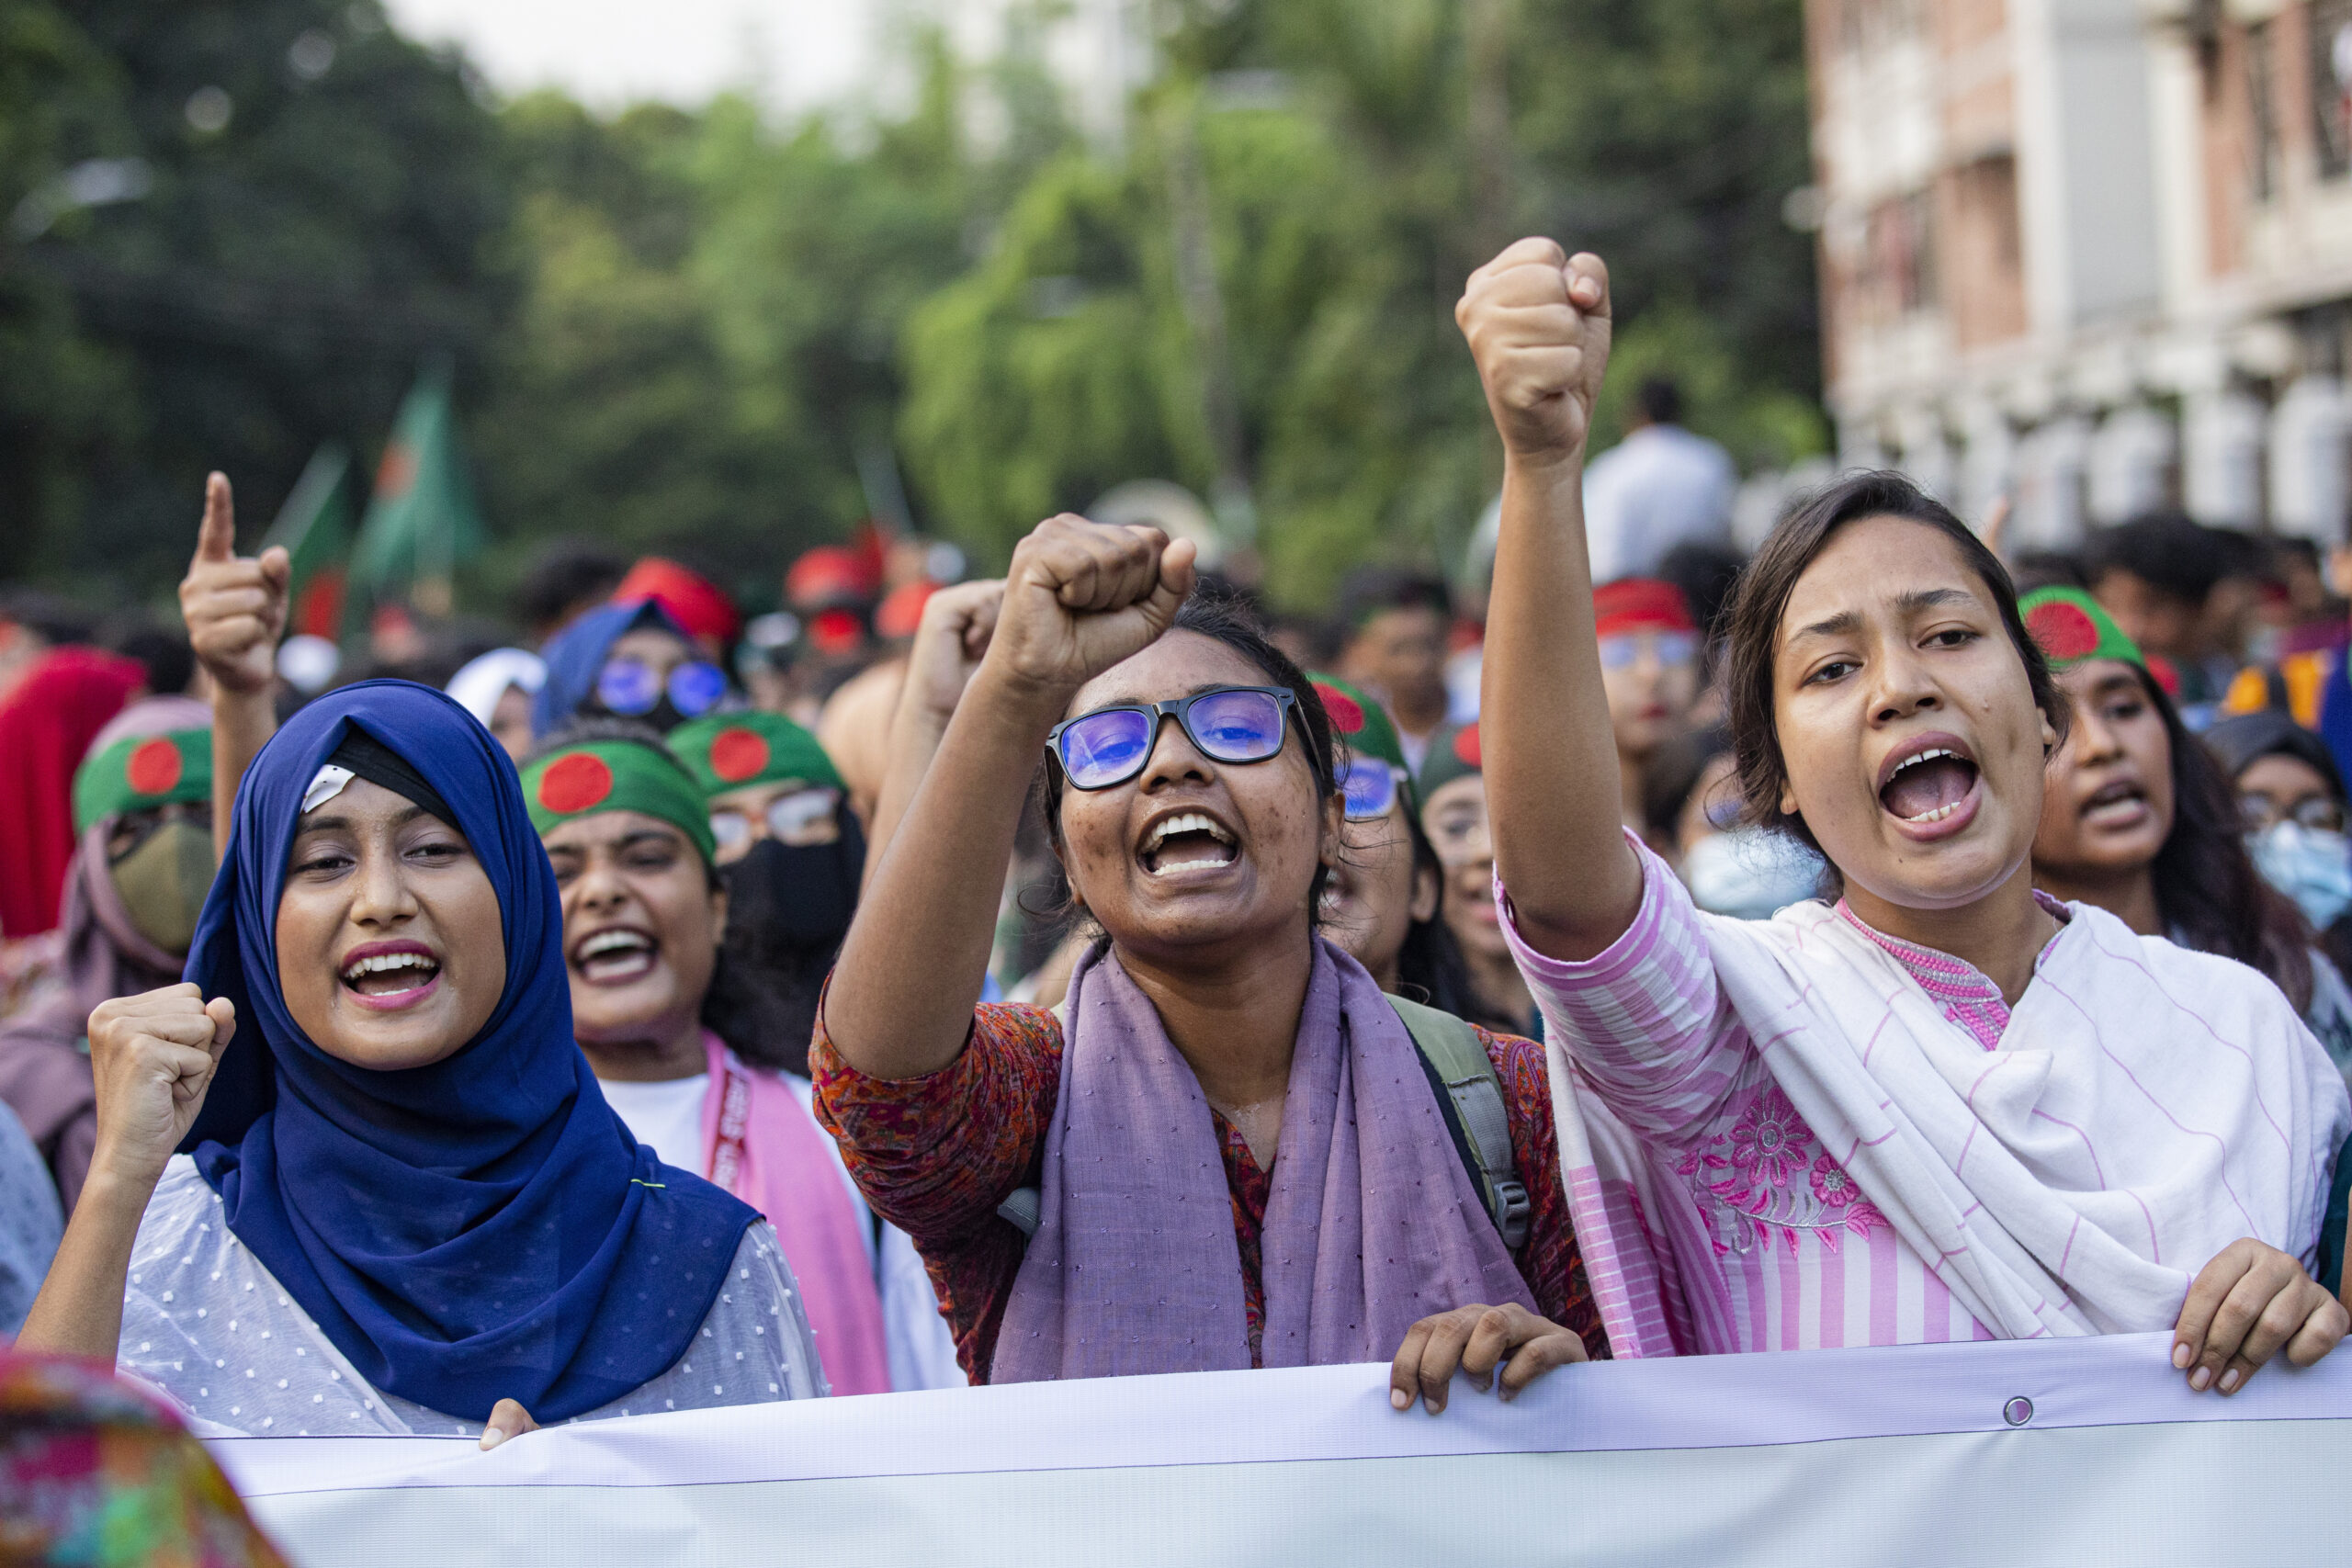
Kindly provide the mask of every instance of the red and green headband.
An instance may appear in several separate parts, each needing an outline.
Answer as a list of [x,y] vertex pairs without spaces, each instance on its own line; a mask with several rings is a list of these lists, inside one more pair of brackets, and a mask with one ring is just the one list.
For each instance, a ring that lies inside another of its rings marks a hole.
[[2136,644],[2090,594],[2073,587],[2051,586],[2035,590],[2019,599],[2018,609],[2026,629],[2054,671],[2065,671],[2092,659],[2112,659],[2147,667],[2147,660]]
[[793,781],[841,790],[844,787],[835,766],[812,732],[783,716],[756,709],[709,715],[671,730],[665,741],[695,779],[707,797],[736,789],[769,783]]
[[85,761],[74,777],[72,795],[77,833],[109,817],[174,803],[198,804],[209,802],[213,776],[209,728],[195,728],[158,735],[124,737]]
[[686,835],[708,863],[716,863],[717,848],[702,791],[682,764],[664,751],[636,740],[590,739],[555,750],[528,765],[521,775],[526,802],[535,828],[543,836],[566,822],[609,810],[632,810],[665,821]]
[[1442,729],[1433,737],[1418,778],[1419,798],[1426,804],[1438,789],[1461,777],[1477,775],[1483,772],[1483,756],[1478,725],[1475,721],[1467,725]]

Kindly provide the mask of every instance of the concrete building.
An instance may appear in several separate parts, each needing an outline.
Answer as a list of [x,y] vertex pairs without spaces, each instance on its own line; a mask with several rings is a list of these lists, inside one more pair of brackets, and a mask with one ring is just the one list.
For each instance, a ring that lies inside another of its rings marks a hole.
[[1807,0],[1817,190],[1796,209],[1818,215],[1827,395],[1844,462],[1901,466],[1973,518],[2004,491],[2015,497],[2015,547],[2066,547],[2090,528],[2168,502],[2210,523],[2343,541],[2352,496],[2352,406],[2344,381],[2352,344],[2352,0]]

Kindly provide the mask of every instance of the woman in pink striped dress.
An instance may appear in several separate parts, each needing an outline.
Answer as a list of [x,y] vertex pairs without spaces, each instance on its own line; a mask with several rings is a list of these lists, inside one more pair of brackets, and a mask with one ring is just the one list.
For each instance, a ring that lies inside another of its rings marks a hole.
[[2352,1119],[2343,1085],[2275,985],[2245,966],[2137,935],[2105,911],[2036,896],[2030,863],[2048,755],[2065,733],[2066,705],[2021,624],[2005,570],[1951,513],[1895,474],[1852,475],[1795,506],[1747,571],[1733,611],[1725,693],[1748,817],[1817,848],[1829,864],[1823,897],[1758,922],[1701,914],[1665,866],[1620,828],[1620,787],[1594,639],[1580,493],[1585,434],[1609,348],[1608,276],[1597,258],[1526,240],[1476,274],[1459,310],[1508,453],[1482,721],[1505,930],[1547,1022],[1566,1176],[1594,1285],[1618,1356],[2172,1330],[2172,1360],[2194,1388],[2233,1392],[2274,1354],[2308,1365],[2344,1336],[2348,1314],[2309,1274],[2331,1158]]

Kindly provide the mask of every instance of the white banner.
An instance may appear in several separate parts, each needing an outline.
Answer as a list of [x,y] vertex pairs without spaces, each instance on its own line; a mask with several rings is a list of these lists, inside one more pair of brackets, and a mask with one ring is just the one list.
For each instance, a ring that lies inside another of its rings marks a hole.
[[1460,1384],[1445,1416],[1390,1410],[1384,1366],[1200,1374],[874,1396],[668,1415],[548,1428],[483,1454],[463,1438],[261,1438],[210,1443],[260,1520],[302,1568],[796,1563],[952,1568],[1158,1565],[1705,1564],[1950,1563],[2191,1564],[2341,1560],[2352,1523],[2352,1349],[2306,1372],[2274,1365],[2232,1399],[2187,1393],[2161,1336],[1609,1362],[1559,1370],[1508,1406]]

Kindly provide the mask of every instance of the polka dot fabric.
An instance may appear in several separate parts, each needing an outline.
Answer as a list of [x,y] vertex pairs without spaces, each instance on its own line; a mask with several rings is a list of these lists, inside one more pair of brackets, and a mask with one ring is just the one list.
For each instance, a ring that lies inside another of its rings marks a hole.
[[[118,1368],[167,1395],[201,1436],[480,1435],[481,1425],[381,1393],[360,1375],[224,1223],[220,1201],[185,1156],[172,1161],[150,1202],[135,1244],[127,1288]],[[795,1280],[768,1225],[748,1228],[718,1296],[676,1365],[625,1397],[576,1417],[582,1420],[823,1395],[827,1389]]]

